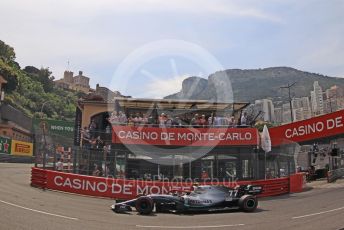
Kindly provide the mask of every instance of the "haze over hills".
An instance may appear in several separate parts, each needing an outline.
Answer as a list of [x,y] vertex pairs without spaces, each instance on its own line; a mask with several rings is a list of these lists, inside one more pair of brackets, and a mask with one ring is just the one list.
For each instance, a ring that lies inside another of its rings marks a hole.
[[324,91],[334,85],[344,87],[344,78],[332,77],[326,76],[319,74],[302,71],[288,67],[271,67],[272,68],[242,70],[240,69],[230,69],[223,71],[219,71],[211,75],[206,79],[194,76],[188,78],[183,81],[181,91],[171,95],[166,96],[165,99],[201,99],[217,101],[230,101],[233,99],[237,101],[254,102],[254,100],[266,98],[271,98],[275,101],[282,100],[287,98],[287,89],[282,89],[279,87],[296,82],[295,86],[292,89],[292,96],[295,97],[310,96],[310,91],[313,90],[313,82],[317,80]]

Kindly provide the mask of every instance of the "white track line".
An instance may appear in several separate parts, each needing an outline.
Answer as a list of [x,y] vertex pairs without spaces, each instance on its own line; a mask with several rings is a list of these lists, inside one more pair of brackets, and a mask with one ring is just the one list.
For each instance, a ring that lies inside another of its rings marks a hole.
[[73,220],[78,220],[80,219],[76,218],[60,215],[46,212],[33,209],[22,206],[8,202],[1,200],[0,201],[0,202],[5,204],[20,208],[34,212],[35,212],[47,215],[63,218]]
[[152,226],[136,225],[137,228],[153,228],[170,229],[184,229],[201,228],[218,228],[233,227],[244,226],[244,224],[235,224],[231,225],[219,225],[201,226]]
[[321,212],[309,214],[301,216],[293,217],[292,218],[292,219],[296,219],[308,217],[312,216],[319,215],[326,213],[332,212],[344,209],[344,207],[342,207],[334,209]]

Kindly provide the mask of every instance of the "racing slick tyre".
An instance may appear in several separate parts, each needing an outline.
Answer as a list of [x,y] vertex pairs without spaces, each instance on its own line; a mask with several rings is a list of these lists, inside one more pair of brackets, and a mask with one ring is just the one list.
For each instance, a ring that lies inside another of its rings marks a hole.
[[142,215],[147,215],[151,213],[154,207],[154,203],[152,199],[150,197],[142,196],[143,197],[139,197],[136,202],[135,205],[136,210]]
[[243,195],[239,200],[239,208],[244,211],[247,212],[251,212],[255,211],[258,205],[258,201],[256,197],[251,195]]

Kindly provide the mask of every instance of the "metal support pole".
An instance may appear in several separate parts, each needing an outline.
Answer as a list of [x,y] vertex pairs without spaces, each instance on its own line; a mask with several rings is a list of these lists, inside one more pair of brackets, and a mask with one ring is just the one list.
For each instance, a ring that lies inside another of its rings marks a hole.
[[286,88],[288,89],[288,93],[290,106],[291,118],[291,122],[292,122],[294,121],[293,116],[292,101],[291,94],[291,90],[290,92],[291,87],[292,87],[297,83],[295,82],[291,84],[287,83],[289,84],[287,86],[279,87],[282,89]]
[[77,166],[76,168],[77,162],[77,152],[74,146],[72,148],[73,164],[73,171],[74,175],[76,172]]
[[265,180],[267,179],[266,168],[267,170],[266,163],[266,151],[264,151],[264,170]]
[[45,129],[45,127],[46,129],[45,124],[42,129],[43,133],[44,144],[43,145],[43,169],[47,168],[46,167],[46,142]]

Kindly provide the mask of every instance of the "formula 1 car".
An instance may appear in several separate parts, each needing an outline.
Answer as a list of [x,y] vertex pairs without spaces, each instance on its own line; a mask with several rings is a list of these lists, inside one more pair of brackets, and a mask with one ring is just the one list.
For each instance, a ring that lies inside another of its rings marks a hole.
[[260,194],[262,191],[262,186],[246,185],[240,185],[233,189],[223,186],[202,185],[194,188],[194,190],[185,194],[176,194],[178,193],[163,195],[154,194],[142,196],[135,199],[113,204],[110,209],[117,213],[124,213],[132,210],[132,207],[135,207],[139,214],[146,215],[151,214],[155,206],[155,212],[172,212],[181,213],[189,211],[212,211],[236,208],[246,212],[252,212],[256,210],[258,203],[256,195]]

